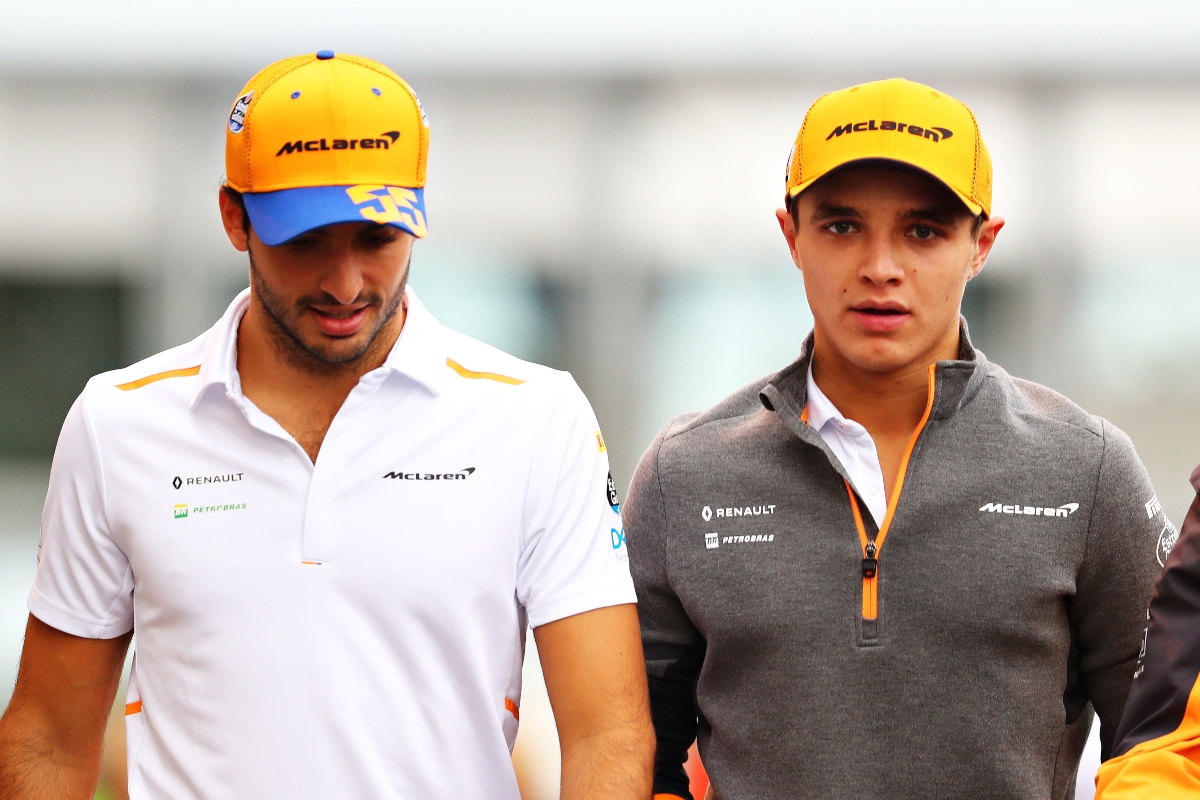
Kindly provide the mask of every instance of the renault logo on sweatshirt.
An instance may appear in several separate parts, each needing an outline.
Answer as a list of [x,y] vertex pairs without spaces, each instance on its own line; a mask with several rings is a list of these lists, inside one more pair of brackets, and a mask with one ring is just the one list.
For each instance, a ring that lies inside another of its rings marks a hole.
[[1026,506],[1018,504],[1014,505],[1006,505],[998,503],[988,503],[978,509],[982,512],[1052,517],[1066,517],[1071,515],[1080,508],[1078,503],[1068,503],[1056,508],[1036,507]]
[[[760,505],[752,505],[728,507],[718,507],[715,511],[715,516],[720,518],[748,517],[774,514],[777,506],[773,504],[762,504]],[[706,505],[702,510],[701,515],[704,521],[710,521],[714,515],[714,511],[711,507]]]

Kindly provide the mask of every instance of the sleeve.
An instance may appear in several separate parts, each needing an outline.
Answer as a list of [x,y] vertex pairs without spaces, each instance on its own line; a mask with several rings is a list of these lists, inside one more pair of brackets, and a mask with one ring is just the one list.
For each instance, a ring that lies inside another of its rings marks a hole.
[[[1151,600],[1142,652],[1118,732],[1114,758],[1102,764],[1098,777],[1098,800],[1179,800],[1200,796],[1200,606],[1200,494],[1193,501]],[[1192,486],[1200,493],[1200,466],[1191,475]]]
[[630,488],[626,511],[631,568],[639,599],[639,617],[646,660],[652,717],[657,739],[653,793],[693,800],[684,766],[689,748],[696,738],[698,725],[695,690],[706,647],[704,639],[691,621],[670,582],[667,553],[668,522],[661,484],[659,459],[664,439],[670,429],[669,425],[641,459]]
[[574,381],[567,376],[565,389],[553,398],[540,425],[540,439],[533,454],[525,502],[524,542],[517,566],[517,594],[532,627],[599,608],[636,602],[618,501],[611,477],[606,446],[590,405]]
[[55,452],[40,529],[37,569],[28,602],[30,612],[47,625],[76,636],[98,639],[115,638],[133,629],[133,574],[127,558],[112,538],[107,515],[103,470],[95,434],[89,418],[86,392],[75,401],[65,420]]
[[1100,719],[1101,758],[1106,759],[1111,755],[1117,728],[1126,699],[1141,645],[1146,608],[1162,563],[1158,554],[1164,540],[1176,534],[1156,498],[1148,476],[1128,437],[1105,420],[1103,426],[1104,449],[1095,491],[1084,559],[1069,612],[1073,633],[1079,684]]

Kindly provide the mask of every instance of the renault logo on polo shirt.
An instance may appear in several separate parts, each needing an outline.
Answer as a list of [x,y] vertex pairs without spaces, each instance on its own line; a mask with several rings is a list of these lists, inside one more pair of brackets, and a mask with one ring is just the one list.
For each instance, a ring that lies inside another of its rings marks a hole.
[[387,479],[425,481],[443,481],[464,480],[471,476],[477,469],[473,467],[469,467],[456,472],[446,472],[442,473],[389,471],[381,477]]
[[180,489],[183,485],[192,486],[211,484],[241,482],[245,476],[243,472],[231,473],[183,478],[179,476],[175,476],[172,481],[172,486],[176,489]]

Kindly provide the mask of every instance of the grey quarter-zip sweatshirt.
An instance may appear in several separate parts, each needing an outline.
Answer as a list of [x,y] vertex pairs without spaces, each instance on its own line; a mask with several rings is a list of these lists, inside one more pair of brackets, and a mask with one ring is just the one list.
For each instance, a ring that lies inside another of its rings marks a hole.
[[971,347],[964,323],[959,358],[932,367],[930,404],[909,449],[897,499],[881,534],[843,467],[804,415],[812,337],[791,366],[744,388],[704,413],[681,416],[665,427],[639,463],[624,512],[631,569],[635,578],[658,745],[654,792],[690,797],[681,765],[693,738],[720,800],[780,798],[1069,798],[1095,708],[1105,757],[1110,751],[1140,648],[1146,608],[1160,565],[1156,557],[1164,519],[1145,470],[1125,434],[1049,389],[1011,376]]

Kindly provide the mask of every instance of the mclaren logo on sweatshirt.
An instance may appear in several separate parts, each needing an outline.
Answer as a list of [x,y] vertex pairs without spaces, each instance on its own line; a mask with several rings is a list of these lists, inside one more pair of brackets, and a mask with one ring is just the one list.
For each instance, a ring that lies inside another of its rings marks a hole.
[[1020,504],[1012,505],[1006,505],[998,503],[988,503],[978,509],[983,512],[1051,517],[1066,517],[1071,515],[1080,508],[1078,503],[1066,503],[1056,508],[1024,506]]

